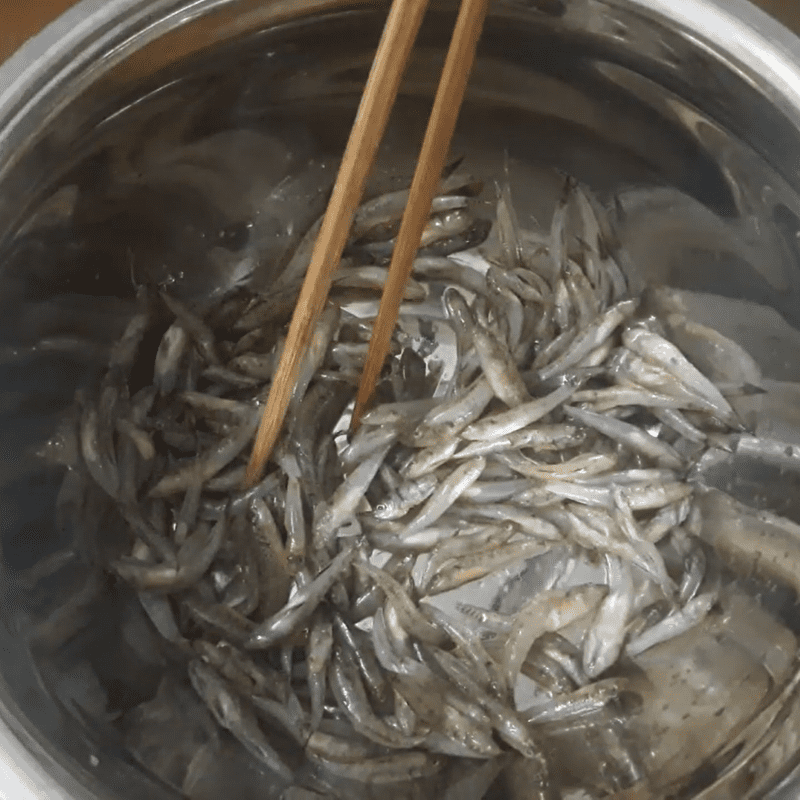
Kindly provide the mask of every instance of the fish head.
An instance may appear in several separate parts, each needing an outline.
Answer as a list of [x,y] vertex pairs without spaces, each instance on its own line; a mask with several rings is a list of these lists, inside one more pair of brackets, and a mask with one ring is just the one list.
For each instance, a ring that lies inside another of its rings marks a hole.
[[385,520],[390,520],[395,519],[400,515],[397,501],[391,498],[387,498],[376,505],[373,511],[373,515],[378,519]]

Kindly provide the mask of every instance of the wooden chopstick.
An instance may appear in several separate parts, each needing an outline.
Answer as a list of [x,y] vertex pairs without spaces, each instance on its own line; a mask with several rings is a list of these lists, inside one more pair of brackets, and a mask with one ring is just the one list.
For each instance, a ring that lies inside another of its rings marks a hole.
[[488,8],[488,0],[462,0],[462,2],[410,190],[408,202],[397,238],[389,271],[383,291],[378,315],[374,324],[350,428],[355,430],[373,395],[376,383],[389,349],[391,337],[396,323],[405,286],[410,276],[413,264],[445,163]]
[[393,0],[335,184],[290,325],[282,355],[272,383],[246,473],[246,485],[251,486],[258,480],[280,433],[296,383],[299,370],[317,322],[329,295],[333,274],[338,267],[356,209],[362,197],[367,177],[373,165],[414,42],[429,0]]

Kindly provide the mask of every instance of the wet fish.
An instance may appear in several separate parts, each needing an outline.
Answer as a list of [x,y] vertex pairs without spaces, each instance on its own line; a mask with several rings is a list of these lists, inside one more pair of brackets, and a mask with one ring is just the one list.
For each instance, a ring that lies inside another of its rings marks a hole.
[[422,508],[405,529],[405,535],[410,535],[427,527],[439,519],[466,489],[478,479],[486,466],[485,458],[477,457],[459,466],[438,484]]
[[676,346],[659,335],[644,328],[627,328],[623,333],[623,343],[635,353],[665,369],[711,405],[723,420],[736,424],[736,416],[730,405],[711,381],[702,374],[683,354]]
[[209,708],[217,722],[232,733],[246,749],[284,781],[289,782],[293,781],[294,773],[270,744],[259,727],[253,710],[208,666],[198,660],[189,663],[189,676],[193,687]]
[[296,593],[282,609],[256,627],[247,643],[249,649],[266,649],[276,642],[287,637],[311,616],[324,597],[341,575],[351,564],[354,554],[353,547],[345,547],[319,575]]
[[418,479],[402,482],[380,503],[376,505],[374,515],[379,519],[397,519],[403,516],[412,508],[427,500],[435,490],[439,481],[432,475],[425,475]]
[[223,516],[213,527],[203,523],[199,525],[196,531],[187,538],[177,553],[176,564],[172,565],[167,563],[151,564],[131,558],[124,557],[113,563],[114,570],[125,580],[133,584],[139,591],[152,592],[174,592],[191,587],[205,574],[217,553],[225,535],[226,529],[225,519]]
[[536,422],[557,407],[568,400],[575,390],[574,386],[563,386],[543,398],[537,398],[526,403],[518,404],[513,410],[484,418],[479,422],[473,423],[460,434],[465,438],[471,440],[491,440],[512,434]]
[[577,336],[564,353],[539,371],[540,380],[547,380],[562,371],[576,365],[592,351],[604,343],[611,333],[625,321],[632,316],[638,306],[638,300],[624,300],[607,310],[591,325]]
[[626,652],[629,656],[633,657],[658,644],[681,635],[702,621],[716,601],[716,596],[711,593],[704,593],[687,602],[685,606],[672,612],[662,620],[646,630],[630,641],[626,647]]
[[682,460],[677,452],[669,445],[637,427],[628,423],[610,417],[567,405],[564,410],[567,415],[632,449],[656,461],[666,467],[681,469],[683,465]]
[[610,591],[600,604],[592,624],[587,631],[583,647],[583,667],[587,677],[596,678],[617,661],[625,640],[627,623],[634,601],[634,587],[629,565],[624,560],[606,555],[607,578]]
[[253,438],[260,420],[260,409],[256,408],[249,415],[233,436],[221,442],[218,446],[194,459],[186,465],[160,479],[150,491],[151,497],[163,497],[183,491],[196,482],[204,482],[213,477],[235,459]]
[[202,318],[192,312],[181,302],[162,291],[160,295],[163,302],[175,316],[183,329],[192,337],[196,346],[207,363],[216,366],[221,366],[220,359],[216,351],[216,340],[213,332]]
[[[722,578],[711,553],[733,570],[798,589],[793,522],[744,508],[704,485],[728,458],[744,458],[791,470],[795,446],[744,432],[736,412],[760,401],[761,369],[735,342],[689,320],[684,307],[630,296],[625,251],[593,195],[569,178],[548,230],[526,230],[514,207],[510,179],[498,190],[492,234],[473,180],[447,174],[435,198],[372,408],[354,436],[348,430],[356,390],[408,191],[392,192],[360,205],[329,303],[299,369],[288,421],[263,481],[247,491],[240,487],[249,446],[286,339],[286,329],[322,223],[312,224],[276,262],[281,273],[263,294],[247,284],[191,308],[163,291],[161,303],[146,291],[96,390],[79,395],[57,461],[69,468],[57,506],[62,532],[78,530],[92,564],[123,579],[171,652],[188,656],[189,679],[216,719],[260,762],[291,783],[295,777],[267,735],[275,727],[307,758],[294,793],[345,785],[355,797],[370,783],[402,796],[418,776],[455,799],[457,785],[478,800],[496,777],[514,796],[551,797],[559,791],[561,737],[581,737],[598,758],[605,793],[644,785],[644,769],[622,725],[646,700],[609,671],[690,629],[723,624],[712,611]],[[206,748],[193,760],[187,782],[196,787],[214,750]],[[774,677],[787,667],[774,646],[763,658]],[[85,601],[65,628],[67,638],[87,619]],[[480,787],[455,777],[482,774]]]

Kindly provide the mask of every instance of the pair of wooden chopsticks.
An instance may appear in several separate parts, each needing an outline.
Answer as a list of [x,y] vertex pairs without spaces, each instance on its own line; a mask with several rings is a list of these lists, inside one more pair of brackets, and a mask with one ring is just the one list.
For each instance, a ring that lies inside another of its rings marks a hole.
[[[264,410],[245,478],[249,486],[258,480],[281,431],[300,368],[313,333],[328,296],[369,173],[373,165],[414,42],[429,0],[393,0],[393,1],[310,262]],[[376,319],[357,396],[352,426],[356,427],[370,400],[389,348],[402,297],[444,166],[490,0],[462,0],[459,13],[421,150]]]

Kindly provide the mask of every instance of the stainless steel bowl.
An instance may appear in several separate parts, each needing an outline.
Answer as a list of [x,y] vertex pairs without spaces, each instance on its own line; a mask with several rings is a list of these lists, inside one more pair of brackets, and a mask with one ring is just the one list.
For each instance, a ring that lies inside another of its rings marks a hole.
[[[238,279],[230,259],[190,262],[185,237],[138,250],[134,228],[120,233],[102,209],[92,211],[114,244],[101,251],[78,248],[68,272],[53,252],[64,243],[30,243],[30,212],[58,185],[108,167],[98,153],[132,146],[131,131],[170,126],[185,106],[207,106],[203,124],[209,127],[267,119],[288,155],[266,182],[299,171],[305,199],[297,209],[299,224],[318,212],[346,135],[384,17],[384,3],[337,0],[109,0],[101,4],[83,0],[32,40],[0,68],[0,304],[0,341],[5,361],[0,366],[0,428],[5,436],[0,476],[2,567],[0,713],[0,744],[19,773],[46,797],[151,798],[176,796],[168,787],[139,769],[109,731],[83,720],[58,691],[60,670],[80,683],[81,653],[31,654],[27,638],[38,600],[24,588],[23,571],[60,544],[50,522],[57,483],[43,473],[31,451],[48,436],[76,386],[86,380],[129,308],[131,267],[155,271],[187,293],[205,293]],[[640,242],[639,257],[649,255],[649,274],[684,287],[750,299],[775,307],[789,322],[800,328],[800,40],[744,0],[495,0],[452,151],[467,154],[472,170],[500,175],[506,152],[518,167],[513,177],[521,212],[543,218],[559,185],[555,168],[574,174],[605,195],[641,186],[676,187],[699,208],[712,209],[724,224],[713,244],[717,257],[709,264],[708,241],[697,242],[665,225],[655,257],[652,238]],[[383,163],[408,172],[420,140],[426,102],[436,85],[454,5],[435,1],[423,29],[382,154]],[[56,325],[62,337],[71,324],[98,347],[75,361],[48,350],[22,366],[10,354],[31,348]],[[800,782],[790,774],[800,756],[790,738],[758,785],[775,797],[797,797]],[[265,232],[265,247],[279,249],[286,231]],[[268,284],[269,260],[257,267],[254,280]],[[664,218],[672,220],[674,195],[665,193]],[[94,278],[90,301],[75,299]]]

